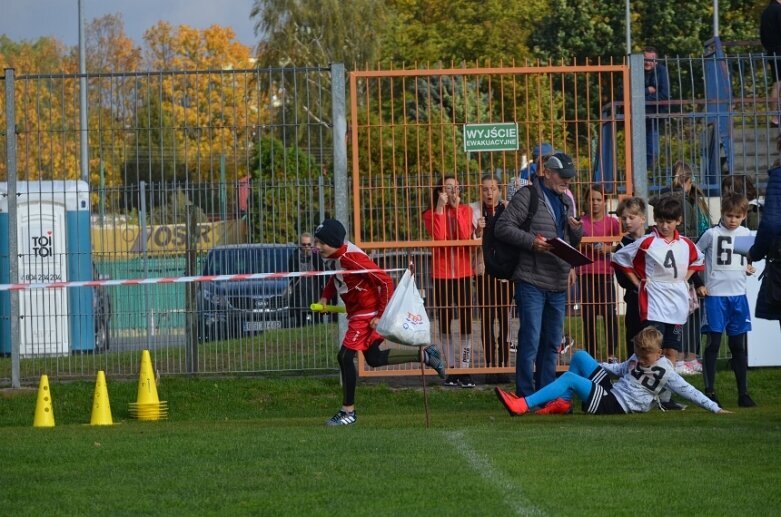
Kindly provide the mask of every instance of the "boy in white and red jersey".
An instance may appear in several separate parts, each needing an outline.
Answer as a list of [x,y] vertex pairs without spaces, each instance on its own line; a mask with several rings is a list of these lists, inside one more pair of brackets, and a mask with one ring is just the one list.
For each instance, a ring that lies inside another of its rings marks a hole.
[[[337,293],[345,304],[348,322],[348,328],[337,357],[342,377],[343,395],[343,407],[325,424],[331,426],[348,425],[356,423],[354,400],[357,377],[354,364],[356,352],[361,351],[367,363],[373,367],[419,361],[421,352],[417,350],[379,349],[384,339],[375,329],[393,293],[393,280],[359,248],[350,242],[345,242],[346,230],[338,220],[327,219],[314,231],[315,245],[327,265],[338,271],[376,270],[371,273],[333,275],[324,288],[318,303],[325,305]],[[422,351],[425,364],[436,370],[440,377],[445,378],[445,368],[439,351],[432,345]]]
[[640,317],[645,326],[652,325],[663,334],[663,353],[674,364],[682,347],[682,326],[687,320],[689,308],[688,279],[697,271],[703,270],[703,255],[691,240],[679,234],[676,228],[682,221],[682,202],[676,197],[669,195],[661,198],[654,207],[655,226],[650,233],[615,252],[612,256],[613,267],[622,271],[637,288]]
[[750,311],[746,294],[746,277],[755,271],[752,265],[746,263],[746,258],[732,251],[736,237],[751,235],[750,229],[740,225],[747,216],[748,201],[742,194],[728,193],[722,198],[720,223],[706,231],[696,245],[705,255],[706,272],[704,281],[707,294],[703,302],[702,333],[708,335],[708,344],[704,352],[703,367],[705,394],[718,403],[715,390],[716,361],[721,342],[722,333],[726,331],[731,355],[731,363],[736,379],[738,391],[738,406],[751,407],[756,405],[747,392],[747,360],[746,337],[751,328]]

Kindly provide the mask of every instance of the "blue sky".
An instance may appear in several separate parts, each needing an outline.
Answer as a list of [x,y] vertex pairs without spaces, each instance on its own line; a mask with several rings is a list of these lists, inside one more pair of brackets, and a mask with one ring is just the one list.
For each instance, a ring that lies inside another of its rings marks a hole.
[[[175,26],[184,24],[203,29],[214,24],[232,27],[239,41],[251,47],[256,43],[253,26],[249,13],[253,4],[253,0],[82,0],[85,22],[106,14],[122,14],[127,35],[141,45],[143,32],[160,20],[165,20]],[[34,40],[42,36],[53,36],[70,47],[78,44],[78,0],[0,0],[0,34],[5,34],[13,40]]]

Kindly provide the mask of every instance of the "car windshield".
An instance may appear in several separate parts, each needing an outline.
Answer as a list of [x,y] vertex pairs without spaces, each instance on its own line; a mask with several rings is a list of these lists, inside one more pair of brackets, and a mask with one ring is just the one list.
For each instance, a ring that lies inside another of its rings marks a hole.
[[245,248],[237,248],[215,249],[210,253],[204,272],[208,275],[251,274],[258,273],[285,272],[289,270],[289,258],[294,247],[247,247]]

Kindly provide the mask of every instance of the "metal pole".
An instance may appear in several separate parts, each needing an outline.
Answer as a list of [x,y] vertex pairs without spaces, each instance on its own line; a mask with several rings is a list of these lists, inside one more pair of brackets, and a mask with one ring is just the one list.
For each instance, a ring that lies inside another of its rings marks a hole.
[[629,60],[631,100],[631,131],[632,135],[631,148],[631,156],[633,176],[634,195],[648,200],[648,179],[646,157],[646,120],[643,54],[631,54]]
[[[17,226],[18,222],[17,189],[16,135],[15,116],[15,82],[14,69],[6,68],[5,76],[6,126],[6,150],[8,209],[8,218],[10,281],[18,282],[18,243]],[[20,324],[19,291],[12,291],[9,293],[10,299],[11,368],[11,388],[20,388]]]
[[331,64],[332,98],[333,142],[335,217],[343,222],[349,236],[350,230],[348,208],[347,148],[346,143],[346,118],[345,97],[346,93],[345,69],[343,64]]
[[[186,299],[186,323],[187,327],[186,334],[187,343],[186,348],[186,369],[188,374],[194,374],[198,372],[198,320],[195,312],[197,306],[196,302],[197,288],[193,282],[185,285]],[[197,225],[194,215],[194,206],[189,197],[189,188],[186,209],[186,229],[187,235],[186,266],[186,276],[196,275],[197,255]]]
[[630,6],[631,0],[625,0],[625,24],[626,46],[626,54],[630,56],[632,52],[631,33],[631,11]]
[[[334,206],[335,217],[345,225],[348,237],[350,234],[350,227],[348,209],[347,149],[346,144],[346,113],[345,94],[346,96],[345,68],[343,64],[332,64],[330,68],[331,76],[331,84],[333,135],[334,197],[335,208]],[[339,343],[343,340],[347,329],[346,318],[344,314],[339,314]]]
[[713,37],[718,39],[719,35],[719,0],[713,0]]
[[[140,180],[139,185],[140,208],[139,213],[139,223],[143,253],[144,277],[149,278],[148,253],[148,239],[146,209],[146,183]],[[153,316],[152,310],[150,305],[149,284],[144,285],[145,314],[146,322],[147,340],[154,335]]]
[[81,179],[89,184],[89,164],[88,141],[87,86],[86,67],[85,48],[83,24],[83,19],[82,0],[78,0],[78,22],[79,44],[79,62],[80,84],[80,100],[79,104],[80,118],[80,155]]
[[221,153],[219,157],[220,179],[220,210],[221,220],[224,221],[227,219],[227,183],[226,179],[225,156]]

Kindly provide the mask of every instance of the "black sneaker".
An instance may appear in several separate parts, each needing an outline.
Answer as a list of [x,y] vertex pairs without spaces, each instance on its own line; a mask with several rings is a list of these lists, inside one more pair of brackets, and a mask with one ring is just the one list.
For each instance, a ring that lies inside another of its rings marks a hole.
[[458,383],[461,388],[474,388],[475,384],[472,379],[470,375],[463,375],[458,377]]
[[660,406],[662,410],[667,411],[678,411],[685,410],[687,406],[676,402],[671,400],[664,402],[660,402]]
[[449,387],[458,387],[459,385],[459,381],[458,376],[452,375],[448,375],[445,379],[443,383],[444,386]]
[[446,377],[445,364],[438,349],[433,344],[424,349],[424,357],[425,363],[436,371],[440,378],[445,379]]
[[721,405],[714,391],[706,391],[705,394],[710,400],[714,402],[721,407]]
[[326,426],[335,426],[350,425],[355,424],[357,420],[357,416],[355,411],[347,412],[340,410],[330,419],[326,422]]
[[746,393],[744,394],[739,395],[738,402],[738,406],[741,407],[754,407],[757,405],[747,393]]

